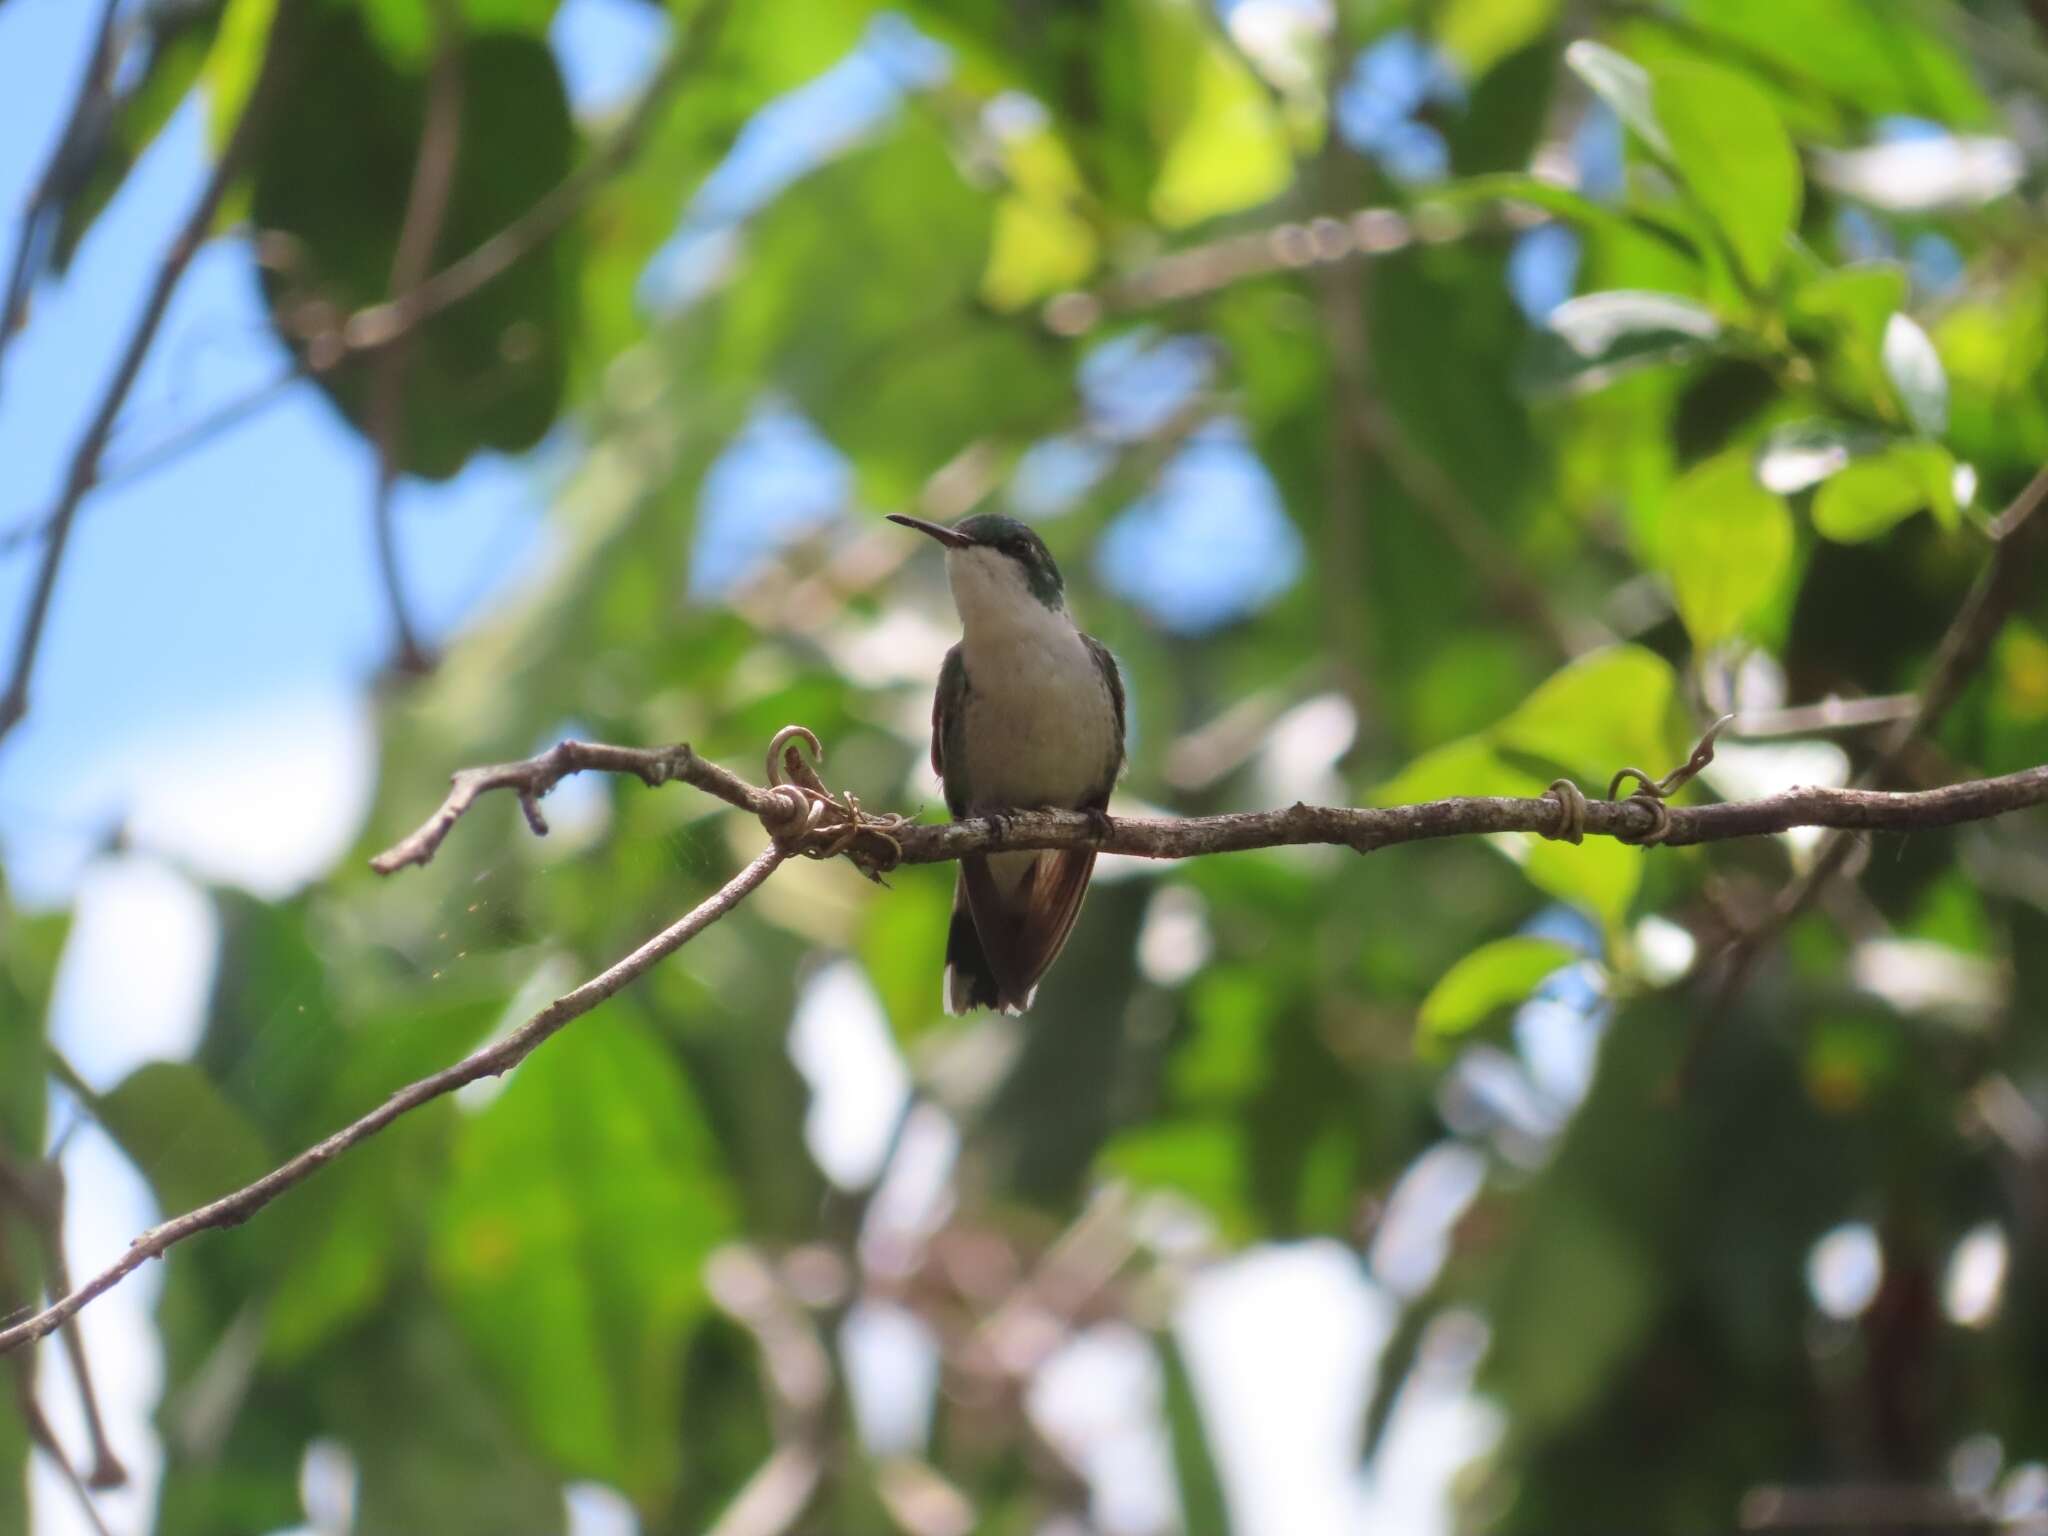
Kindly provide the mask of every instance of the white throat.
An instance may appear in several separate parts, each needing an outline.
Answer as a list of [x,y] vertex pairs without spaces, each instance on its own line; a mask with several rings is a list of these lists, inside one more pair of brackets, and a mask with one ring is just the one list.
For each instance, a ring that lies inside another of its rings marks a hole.
[[949,582],[963,629],[963,637],[969,656],[1021,643],[1038,643],[1076,635],[1075,626],[1063,603],[1049,609],[1028,586],[1022,566],[1012,558],[986,547],[949,550],[946,559]]

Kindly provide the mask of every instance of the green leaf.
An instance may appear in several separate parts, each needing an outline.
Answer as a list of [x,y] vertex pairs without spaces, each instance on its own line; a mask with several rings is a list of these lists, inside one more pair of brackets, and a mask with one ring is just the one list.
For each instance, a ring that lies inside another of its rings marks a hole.
[[1474,795],[1528,796],[1542,791],[1543,780],[1503,762],[1485,736],[1472,736],[1449,743],[1421,755],[1394,777],[1373,790],[1369,799],[1376,805],[1410,804],[1453,796]]
[[1521,845],[1516,855],[1526,878],[1539,889],[1560,900],[1575,905],[1601,921],[1612,935],[1624,925],[1642,881],[1646,851],[1608,838],[1591,838],[1579,846],[1530,834],[1520,836]]
[[1657,72],[1652,90],[1653,111],[1668,137],[1672,157],[1691,190],[1735,255],[1738,267],[1753,286],[1763,288],[1775,274],[1799,214],[1803,184],[1796,153],[1769,97],[1743,76],[1711,65],[1673,65]]
[[1777,597],[1790,569],[1795,548],[1792,516],[1781,498],[1759,485],[1747,451],[1731,450],[1694,468],[1673,490],[1664,510],[1664,546],[1679,611],[1696,651],[1704,652],[1739,633]]
[[[1182,76],[1170,88],[1191,103],[1176,133],[1162,145],[1160,168],[1149,200],[1155,216],[1169,227],[1183,227],[1265,203],[1284,190],[1293,178],[1294,166],[1286,131],[1268,93],[1222,39],[1206,34],[1194,60],[1192,80]],[[1209,34],[1211,24],[1195,17],[1198,0],[1152,0],[1151,11],[1182,14],[1167,25],[1196,27]]]
[[1934,444],[1904,442],[1877,456],[1856,460],[1823,483],[1815,496],[1812,513],[1815,530],[1835,542],[1852,543],[1877,538],[1917,511],[1928,508],[1944,526],[1954,527],[1957,515],[1953,489],[1955,463],[1947,451]]
[[1537,39],[1554,24],[1561,6],[1560,0],[1445,0],[1438,10],[1435,25],[1436,40],[1441,48],[1459,63],[1466,79],[1476,79],[1486,74],[1497,62]]
[[[379,51],[354,12],[315,7],[301,51],[318,64],[295,75],[293,105],[261,136],[253,167],[253,215],[280,255],[262,267],[265,292],[289,343],[304,356],[308,341],[290,322],[310,304],[326,304],[346,313],[389,298],[393,264],[426,115],[425,65],[401,70]],[[481,448],[513,452],[532,446],[555,421],[564,392],[571,322],[571,236],[557,235],[474,294],[421,325],[407,342],[400,463],[408,472],[436,479],[450,477]],[[561,181],[574,161],[576,140],[559,71],[545,39],[508,31],[473,34],[462,48],[462,146],[431,268],[438,270],[500,232]],[[367,431],[375,366],[317,370],[314,378],[359,431]]]
[[433,1271],[475,1348],[508,1391],[529,1431],[568,1474],[612,1482],[646,1508],[670,1493],[681,1457],[674,1436],[682,1386],[676,1367],[685,1334],[703,1308],[702,1263],[729,1226],[727,1187],[700,1113],[674,1061],[635,1019],[615,1006],[572,1027],[518,1070],[502,1094],[463,1128],[434,1234]]
[[222,1196],[264,1174],[272,1161],[258,1131],[199,1068],[184,1062],[156,1062],[138,1068],[92,1106],[95,1116],[150,1182],[166,1215],[178,1213]]
[[1566,767],[1577,777],[1603,785],[1621,766],[1634,765],[1661,775],[1675,751],[1668,720],[1677,681],[1668,661],[1636,645],[1618,645],[1590,652],[1552,675],[1492,733],[1499,744]]
[[1557,306],[1544,321],[1543,342],[1529,371],[1532,384],[1581,389],[1601,388],[1634,369],[1686,360],[1706,352],[1721,337],[1719,318],[1702,306],[1670,294],[1628,290],[1615,290],[1574,297]]
[[1421,1004],[1416,1020],[1419,1035],[1439,1039],[1470,1031],[1500,1009],[1522,1003],[1544,978],[1583,957],[1577,950],[1556,940],[1519,936],[1492,941],[1464,956],[1439,980]]
[[1177,1341],[1170,1330],[1159,1335],[1159,1350],[1164,1380],[1164,1405],[1178,1487],[1183,1536],[1231,1536],[1228,1507],[1190,1371]]
[[1887,322],[1881,346],[1884,369],[1915,429],[1928,437],[1938,437],[1947,430],[1949,399],[1948,383],[1941,360],[1926,332],[1904,312],[1895,312]]
[[46,1022],[57,969],[71,924],[68,912],[26,916],[9,909],[4,886],[0,888],[0,1024],[0,1148],[23,1157],[40,1157],[44,1150],[47,1101]]
[[1610,48],[1586,39],[1573,42],[1565,51],[1565,62],[1626,126],[1658,153],[1669,157],[1672,147],[1654,110],[1650,75],[1639,64]]

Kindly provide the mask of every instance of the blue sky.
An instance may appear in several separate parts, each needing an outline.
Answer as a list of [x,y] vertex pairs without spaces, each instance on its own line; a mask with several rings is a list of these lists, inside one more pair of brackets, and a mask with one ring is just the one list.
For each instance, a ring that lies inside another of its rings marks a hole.
[[[0,850],[12,884],[30,899],[60,896],[91,844],[126,812],[120,778],[97,771],[142,743],[299,699],[354,697],[385,658],[389,624],[375,575],[368,510],[374,470],[366,450],[312,386],[298,386],[245,425],[151,473],[93,496],[82,511],[62,570],[26,721],[0,751]],[[188,102],[95,227],[64,280],[37,288],[28,325],[9,348],[0,382],[0,528],[11,528],[50,502],[80,428],[109,374],[150,275],[206,173],[203,121]],[[178,293],[106,459],[114,466],[280,374],[287,360],[265,326],[247,246],[218,240],[200,252]],[[447,485],[406,484],[399,495],[399,532],[416,612],[428,638],[443,639],[533,558],[542,518],[541,478],[532,466],[485,457]],[[94,7],[74,0],[10,0],[0,10],[0,240],[11,250],[23,205],[57,131],[87,52]],[[644,7],[578,0],[583,22],[561,29],[566,70],[580,103],[615,101],[628,92],[651,49]],[[11,657],[38,551],[27,546],[0,560],[0,634]]]

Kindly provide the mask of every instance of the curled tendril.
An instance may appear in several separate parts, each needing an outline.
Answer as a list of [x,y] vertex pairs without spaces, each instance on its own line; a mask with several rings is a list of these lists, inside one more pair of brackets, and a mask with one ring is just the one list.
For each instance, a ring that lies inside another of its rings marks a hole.
[[[901,861],[902,848],[892,831],[907,824],[907,818],[893,814],[876,815],[862,811],[854,794],[835,796],[820,780],[814,765],[822,763],[825,754],[817,735],[801,725],[788,725],[776,733],[767,750],[767,801],[760,814],[773,836],[791,852],[822,860],[847,855],[872,880]],[[796,749],[799,741],[809,749],[808,761]]]
[[1654,779],[1641,769],[1631,766],[1620,769],[1611,780],[1607,798],[1615,801],[1624,782],[1633,777],[1640,787],[1627,798],[1628,802],[1644,805],[1652,815],[1651,824],[1642,834],[1624,840],[1647,846],[1659,844],[1669,835],[1671,823],[1666,799],[1688,783],[1714,760],[1716,738],[1736,717],[1725,713],[1708,728],[1686,762],[1659,779]]
[[825,753],[819,738],[806,727],[798,724],[789,724],[780,729],[771,740],[766,754],[766,783],[772,789],[783,786],[787,781],[785,751],[793,742],[800,740],[808,746],[810,762],[804,766],[810,769],[812,779],[816,779],[816,768],[823,765]]
[[1550,784],[1544,795],[1560,804],[1561,814],[1557,828],[1543,834],[1547,838],[1577,845],[1583,842],[1587,816],[1587,801],[1583,793],[1573,781],[1567,778],[1559,778]]

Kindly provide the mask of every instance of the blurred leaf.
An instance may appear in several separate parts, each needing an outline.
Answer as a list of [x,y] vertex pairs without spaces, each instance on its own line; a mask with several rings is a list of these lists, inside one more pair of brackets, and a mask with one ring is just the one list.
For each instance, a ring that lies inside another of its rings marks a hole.
[[1669,716],[1675,693],[1675,678],[1670,664],[1654,653],[1635,645],[1616,645],[1594,651],[1570,663],[1537,688],[1494,732],[1495,739],[1505,746],[1566,767],[1589,783],[1604,785],[1620,767],[1636,764],[1660,776],[1673,752]]
[[1763,288],[1775,273],[1801,209],[1801,176],[1797,156],[1769,98],[1742,76],[1710,66],[1672,67],[1657,72],[1652,91],[1653,109],[1667,136],[1670,153],[1695,196],[1711,216],[1751,284]]
[[1829,539],[1845,543],[1877,538],[1920,509],[1927,508],[1946,526],[1953,526],[1957,517],[1953,493],[1954,463],[1945,450],[1933,444],[1909,443],[1896,446],[1879,455],[1855,460],[1821,485],[1814,498],[1812,513],[1815,529]]
[[[309,302],[333,305],[344,314],[386,299],[426,113],[425,75],[396,68],[375,47],[352,12],[321,8],[303,53],[319,62],[296,75],[294,107],[263,137],[253,167],[255,218],[283,255],[263,268],[264,289],[290,345],[305,349],[294,319]],[[563,395],[571,313],[567,236],[557,236],[472,296],[423,324],[407,343],[401,465],[409,472],[440,480],[453,474],[480,448],[514,451],[532,446],[554,422]],[[572,164],[576,140],[561,79],[545,39],[493,31],[473,37],[461,49],[462,108],[457,168],[431,266],[438,270],[507,227],[561,180]],[[376,367],[316,370],[316,380],[359,431],[366,431]]]
[[1946,431],[1948,420],[1948,384],[1939,356],[1926,332],[1902,310],[1889,317],[1884,334],[1882,356],[1886,373],[1895,388],[1910,420],[1918,432],[1936,438]]
[[272,1159],[257,1130],[196,1066],[179,1062],[155,1062],[139,1067],[93,1105],[94,1115],[149,1180],[166,1215],[178,1214],[224,1195],[268,1172]]
[[[558,1479],[508,1417],[507,1406],[446,1318],[414,1300],[353,1340],[343,1359],[324,1362],[320,1375],[326,1426],[352,1450],[356,1465],[355,1529],[362,1532],[433,1533],[437,1536],[551,1536],[564,1530],[567,1521]],[[488,1476],[450,1476],[450,1468],[488,1469]]]
[[1476,79],[1488,73],[1503,58],[1535,40],[1553,25],[1561,7],[1560,0],[1447,0],[1437,11],[1434,24],[1437,43],[1460,65],[1467,79]]
[[[1115,83],[1119,91],[1141,86],[1158,164],[1149,193],[1149,209],[1165,225],[1181,227],[1264,203],[1286,188],[1294,169],[1287,133],[1271,97],[1203,10],[1200,0],[1136,0],[1128,9],[1128,25],[1134,29],[1136,78]],[[1098,55],[1105,65],[1116,60],[1112,49]]]
[[1060,139],[1048,131],[1042,130],[1008,141],[1004,151],[1012,190],[998,201],[990,236],[988,264],[981,283],[981,294],[998,310],[1013,310],[1081,282],[1095,269],[1100,247],[1094,227],[1079,211],[1085,191],[1077,170]]
[[1248,1213],[1245,1172],[1248,1151],[1241,1129],[1229,1121],[1204,1116],[1135,1127],[1120,1132],[1103,1147],[1096,1164],[1101,1173],[1123,1179],[1140,1190],[1172,1190],[1200,1206],[1228,1235],[1240,1240],[1258,1229]]
[[1708,309],[1668,294],[1634,291],[1610,291],[1571,298],[1555,308],[1545,320],[1542,336],[1551,343],[1540,350],[1530,371],[1533,386],[1598,389],[1633,369],[1675,362],[1699,355],[1720,338],[1720,322]]
[[1654,108],[1650,75],[1641,65],[1610,48],[1587,39],[1570,43],[1564,54],[1566,64],[1627,126],[1660,155],[1669,156],[1673,150]]
[[[373,35],[384,50],[398,60],[416,63],[431,55],[436,35],[434,0],[363,0],[363,9]],[[559,0],[453,0],[459,27],[471,32],[501,31],[543,35]]]
[[1467,737],[1427,752],[1414,760],[1394,778],[1374,789],[1371,802],[1380,805],[1409,804],[1462,795],[1533,795],[1542,791],[1542,780],[1502,762],[1485,737]]
[[1793,520],[1781,498],[1759,485],[1747,452],[1731,451],[1697,466],[1674,489],[1665,507],[1666,552],[1678,606],[1696,651],[1704,652],[1739,633],[1777,596],[1790,571],[1794,548]]
[[1164,1381],[1165,1418],[1171,1442],[1179,1499],[1181,1526],[1184,1536],[1230,1536],[1231,1527],[1227,1502],[1191,1375],[1176,1337],[1170,1330],[1159,1333],[1158,1346]]
[[177,108],[186,100],[208,55],[223,7],[219,0],[201,0],[196,5],[147,5],[136,18],[145,39],[129,46],[142,52],[140,68],[119,92],[102,145],[83,188],[64,203],[60,223],[50,251],[51,268],[60,275],[68,267],[78,247]]
[[0,883],[0,1018],[0,1152],[35,1158],[44,1154],[48,1077],[45,1029],[58,966],[70,929],[70,915],[62,911],[28,917],[10,907],[4,883]]
[[1653,1270],[1609,1219],[1560,1190],[1542,1205],[1542,1230],[1527,1232],[1503,1270],[1490,1312],[1496,1333],[1480,1374],[1481,1390],[1498,1392],[1515,1404],[1518,1429],[1531,1435],[1573,1419],[1597,1397],[1648,1327],[1655,1301]]
[[1538,889],[1579,907],[1603,923],[1611,937],[1623,927],[1642,881],[1646,850],[1606,838],[1590,839],[1580,846],[1524,833],[1520,861],[1525,875]]
[[679,1366],[684,1337],[703,1307],[701,1265],[727,1227],[729,1199],[698,1111],[676,1066],[635,1019],[615,1005],[550,1041],[462,1131],[433,1239],[434,1272],[474,1347],[511,1394],[519,1417],[567,1474],[609,1481],[643,1504],[667,1496],[680,1465],[675,1429],[680,1400]]
[[1418,1037],[1440,1039],[1470,1031],[1498,1010],[1523,1002],[1545,977],[1581,958],[1577,951],[1556,940],[1519,936],[1492,941],[1469,953],[1440,979],[1420,1005],[1417,1016]]
[[[1038,329],[988,314],[980,299],[994,205],[962,180],[943,140],[925,120],[911,119],[881,142],[821,170],[798,185],[753,225],[747,267],[720,303],[718,345],[710,367],[715,378],[753,380],[756,390],[781,390],[852,460],[858,492],[876,505],[903,505],[918,496],[926,479],[978,437],[1035,436],[1052,429],[1072,398],[1064,349]],[[895,274],[888,284],[871,281],[877,270]]]
[[1759,72],[1789,72],[1794,94],[1816,107],[1828,92],[1864,115],[1907,114],[1967,125],[1988,120],[1992,110],[1954,46],[1920,16],[1896,7],[1873,7],[1860,0],[1679,0],[1677,11],[1711,38],[1729,38],[1739,45],[1733,56],[1747,55],[1763,64]]

